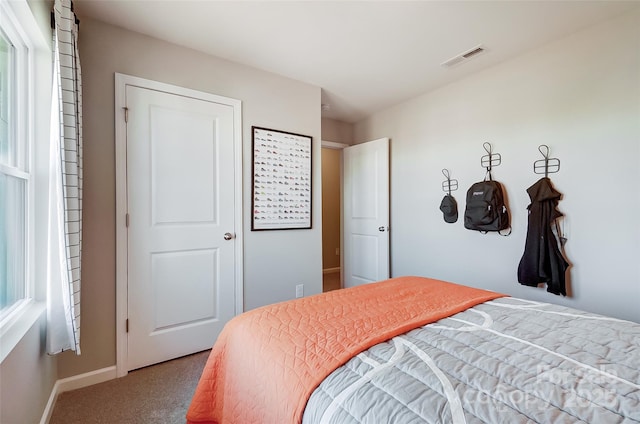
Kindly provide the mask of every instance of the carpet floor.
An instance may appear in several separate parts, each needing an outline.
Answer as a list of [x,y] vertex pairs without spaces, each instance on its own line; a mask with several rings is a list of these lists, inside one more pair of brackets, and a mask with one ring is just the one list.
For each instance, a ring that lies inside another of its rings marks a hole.
[[65,392],[58,396],[49,424],[161,424],[184,424],[186,412],[209,354],[209,350],[199,353],[130,372],[127,376],[73,391]]

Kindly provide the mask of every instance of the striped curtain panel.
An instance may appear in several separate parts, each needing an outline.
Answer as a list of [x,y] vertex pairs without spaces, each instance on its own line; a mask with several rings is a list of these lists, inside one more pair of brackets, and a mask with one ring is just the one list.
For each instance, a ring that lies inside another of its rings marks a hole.
[[82,110],[81,73],[78,52],[78,25],[70,0],[55,0],[52,14],[53,44],[53,76],[50,165],[48,259],[47,326],[47,350],[51,355],[71,349],[80,355],[80,302],[82,227]]

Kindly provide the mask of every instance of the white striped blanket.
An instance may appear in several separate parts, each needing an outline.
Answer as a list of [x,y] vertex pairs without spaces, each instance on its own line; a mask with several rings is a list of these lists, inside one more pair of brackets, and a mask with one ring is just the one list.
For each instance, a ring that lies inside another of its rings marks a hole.
[[432,324],[427,325],[377,345],[353,358],[326,378],[310,397],[302,424],[399,423],[578,423],[640,423],[640,324],[610,318],[554,305],[513,298],[502,298],[487,302]]

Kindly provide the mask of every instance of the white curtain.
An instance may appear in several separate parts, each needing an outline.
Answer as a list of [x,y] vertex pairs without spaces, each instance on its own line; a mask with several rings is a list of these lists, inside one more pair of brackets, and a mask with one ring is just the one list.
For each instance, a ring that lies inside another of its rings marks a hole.
[[78,37],[78,25],[70,0],[55,0],[52,14],[53,36],[53,73],[50,166],[48,254],[47,327],[47,350],[51,355],[71,349],[80,355],[80,296],[82,229],[82,109],[81,74],[77,43]]

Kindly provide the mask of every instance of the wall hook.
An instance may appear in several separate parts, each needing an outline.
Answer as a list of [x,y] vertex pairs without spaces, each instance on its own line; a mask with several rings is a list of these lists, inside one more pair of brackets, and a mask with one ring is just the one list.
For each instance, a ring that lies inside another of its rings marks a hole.
[[442,182],[442,189],[450,195],[451,195],[451,191],[454,191],[458,189],[458,180],[456,179],[451,179],[450,176],[450,171],[447,169],[442,169],[442,172],[446,179],[446,180]]
[[555,173],[559,171],[560,167],[560,160],[557,158],[550,158],[550,150],[548,146],[542,143],[538,148],[544,159],[538,160],[534,162],[534,174],[544,174],[547,178],[549,173]]
[[489,142],[484,142],[483,146],[485,150],[488,154],[481,157],[481,166],[486,168],[490,180],[492,179],[491,172],[492,168],[501,164],[501,155],[498,153],[493,153],[492,146]]

